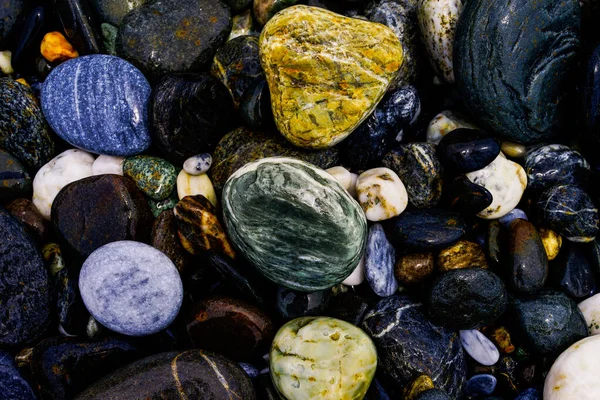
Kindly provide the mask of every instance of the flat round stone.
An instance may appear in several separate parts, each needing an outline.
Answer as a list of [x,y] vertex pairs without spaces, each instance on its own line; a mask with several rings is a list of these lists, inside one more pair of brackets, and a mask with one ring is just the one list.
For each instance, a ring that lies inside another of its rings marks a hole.
[[107,244],[93,252],[83,264],[79,277],[79,288],[86,308],[99,323],[118,333],[133,336],[143,336],[155,333],[167,327],[177,315],[183,299],[183,286],[177,269],[167,256],[149,245],[132,241],[120,241]]
[[269,279],[283,286],[302,291],[313,291],[328,288],[342,281],[351,274],[361,258],[366,240],[367,228],[365,215],[359,205],[330,174],[308,163],[290,158],[274,157],[250,163],[237,171],[229,178],[223,190],[222,202],[225,225],[231,239],[243,255]]

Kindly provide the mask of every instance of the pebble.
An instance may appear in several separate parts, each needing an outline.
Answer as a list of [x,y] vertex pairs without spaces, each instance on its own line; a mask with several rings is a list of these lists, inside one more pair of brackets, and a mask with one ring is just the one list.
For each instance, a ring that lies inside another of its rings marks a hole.
[[401,284],[410,286],[421,283],[428,280],[432,275],[434,271],[434,258],[433,253],[410,253],[399,257],[395,264],[395,277]]
[[2,4],[2,9],[0,15],[0,19],[4,22],[0,28],[0,44],[4,45],[7,37],[8,37],[12,30],[13,26],[17,23],[19,14],[21,13],[26,5],[26,2],[22,0],[10,0]]
[[365,256],[363,255],[358,264],[353,271],[347,278],[342,281],[342,284],[348,286],[356,286],[361,284],[365,279]]
[[[80,0],[57,0],[53,9],[62,28],[62,32],[66,34],[67,39],[73,44],[80,54],[96,54],[102,52],[101,37],[101,33],[98,31],[99,25],[93,12],[90,8],[88,3]],[[51,9],[46,9],[50,15]],[[48,15],[49,19],[55,16]]]
[[432,380],[429,376],[425,375],[420,375],[414,379],[410,384],[406,386],[403,392],[404,398],[406,400],[413,400],[421,393],[428,390],[434,389],[434,385]]
[[304,317],[290,321],[281,327],[274,338],[270,353],[270,372],[273,383],[279,392],[287,399],[311,399],[317,392],[322,399],[363,398],[374,376],[377,365],[377,353],[373,342],[362,330],[347,322],[327,317]]
[[491,194],[493,199],[492,204],[476,215],[485,219],[496,219],[502,217],[514,209],[519,202],[527,186],[527,179],[525,171],[520,165],[512,161],[508,160],[500,153],[496,159],[483,169],[465,174],[471,182],[482,186],[488,190]]
[[232,28],[228,38],[228,41],[240,36],[248,35],[259,36],[260,32],[255,25],[256,25],[255,20],[252,14],[252,9],[248,9],[232,17]]
[[186,160],[183,165],[183,169],[187,174],[197,176],[205,173],[209,170],[212,163],[212,156],[208,153],[203,153],[191,157]]
[[33,203],[32,201],[26,198],[18,198],[5,205],[6,210],[10,213],[25,226],[26,229],[36,240],[38,244],[47,242],[49,240],[51,233],[51,227],[49,221],[44,218]]
[[527,152],[527,148],[525,145],[515,142],[507,140],[502,140],[500,143],[502,153],[506,155],[507,157],[517,159],[524,158]]
[[150,244],[155,248],[165,254],[173,263],[181,275],[185,276],[190,273],[192,262],[192,257],[184,248],[179,237],[176,218],[172,210],[166,210],[158,215],[152,226],[150,238]]
[[148,0],[129,0],[124,2],[117,0],[92,0],[91,3],[94,7],[103,23],[104,22],[111,24],[115,26],[119,26],[126,15],[134,9],[146,3]]
[[[278,130],[293,144],[299,147],[318,149],[331,147],[343,140],[367,118],[384,95],[402,63],[402,48],[393,31],[383,25],[352,18],[348,18],[320,8],[297,5],[282,10],[265,25],[260,37],[260,57],[271,93],[273,114]],[[298,59],[303,59],[302,73],[293,72]],[[344,93],[354,93],[350,98]],[[340,82],[334,86],[330,82]],[[312,57],[305,57],[308,52]]]
[[251,85],[244,93],[240,101],[240,112],[242,120],[245,126],[256,129],[265,128],[271,128],[274,124],[273,115],[271,107],[271,100],[268,85],[265,79],[261,78]]
[[4,351],[0,351],[0,390],[6,399],[27,400],[35,400],[36,397],[28,382],[22,378],[16,366],[12,360],[12,356]]
[[153,199],[158,201],[166,199],[172,193],[176,183],[177,172],[174,166],[162,158],[142,155],[126,158],[123,164],[123,174],[133,179],[136,184],[145,194]]
[[124,175],[123,166],[125,159],[124,157],[117,156],[99,155],[95,160],[92,165],[92,175],[113,174],[120,175]]
[[46,34],[42,40],[40,51],[43,57],[50,62],[55,63],[60,63],[79,56],[78,52],[73,47],[60,32],[54,31]]
[[379,224],[373,224],[369,229],[367,239],[365,253],[365,276],[374,293],[381,297],[385,297],[393,295],[398,289],[398,284],[394,275],[395,250],[387,239],[383,227]]
[[348,191],[350,191],[351,186],[356,186],[356,183],[353,184],[352,173],[342,166],[336,166],[329,168],[325,170],[331,175]]
[[[241,254],[269,279],[278,284],[295,290],[312,291],[325,289],[341,282],[351,274],[361,259],[367,235],[366,218],[359,206],[331,175],[306,162],[290,158],[272,157],[248,164],[234,173],[227,182],[222,194],[224,223],[230,238]],[[275,214],[279,218],[273,219],[269,214]]]
[[580,185],[585,183],[591,172],[590,166],[580,153],[564,145],[558,144],[552,144],[550,145],[540,146],[528,151],[525,157],[525,167],[528,179],[528,188],[535,190],[545,190],[557,185]]
[[479,244],[471,241],[461,240],[454,244],[441,250],[437,255],[436,264],[438,268],[441,272],[445,272],[456,269],[476,267],[481,268],[489,268],[483,250]]
[[483,131],[471,129],[459,128],[450,132],[441,139],[437,147],[437,153],[444,168],[455,173],[466,173],[476,171],[484,168],[490,164],[500,154],[500,147],[499,143]]
[[193,175],[188,174],[185,170],[181,170],[177,176],[176,182],[177,194],[180,200],[187,196],[203,195],[205,197],[210,201],[212,205],[216,207],[218,204],[218,200],[214,188],[210,179],[207,174]]
[[151,198],[147,198],[148,205],[149,205],[153,215],[156,219],[163,211],[173,209],[179,201],[178,195],[177,195],[176,191],[173,191],[170,196],[163,200],[158,201]]
[[65,151],[40,168],[33,180],[33,202],[44,218],[50,221],[52,205],[58,193],[66,186],[71,183],[87,177],[92,176],[92,166],[95,160],[93,156],[87,152],[75,149],[71,149]]
[[79,288],[86,307],[92,316],[104,326],[118,333],[131,336],[145,336],[158,332],[171,324],[177,315],[183,299],[183,286],[176,268],[167,256],[150,246],[142,243],[131,241],[118,241],[104,245],[92,253],[83,264],[79,277]]
[[476,129],[478,128],[463,115],[454,111],[448,110],[444,110],[433,118],[430,122],[427,128],[426,133],[427,142],[437,145],[445,135],[454,130],[459,128]]
[[356,184],[356,189],[359,201],[368,221],[380,221],[389,219],[400,215],[406,208],[408,204],[408,195],[404,185],[396,173],[388,168],[381,167],[368,170],[359,175]]
[[288,320],[306,316],[314,316],[322,314],[328,304],[330,296],[328,291],[304,292],[300,292],[278,286],[276,301],[276,305],[278,314],[285,319]]
[[593,266],[588,257],[588,249],[580,244],[568,242],[552,266],[552,276],[554,285],[559,288],[570,297],[576,300],[581,300],[590,296],[597,292],[597,280],[594,271]]
[[562,237],[554,231],[546,228],[540,227],[539,229],[539,233],[547,255],[548,261],[554,260],[558,255],[560,251],[562,244]]
[[588,333],[590,336],[600,334],[600,294],[596,294],[579,303],[578,307],[585,319],[588,329]]
[[515,219],[508,225],[507,246],[508,253],[505,258],[508,275],[508,283],[512,290],[519,293],[529,294],[537,292],[545,285],[548,275],[548,260],[544,246],[537,230],[533,224],[526,220],[522,219]]
[[482,365],[491,366],[497,363],[500,357],[499,351],[496,347],[484,334],[477,330],[461,330],[459,333],[462,346],[465,351],[477,362]]
[[566,185],[559,185],[551,188],[544,192],[536,204],[537,214],[542,224],[555,231],[565,239],[574,242],[588,242],[593,241],[597,234],[599,229],[599,219],[598,210],[586,192],[578,186]]
[[10,75],[15,72],[12,66],[11,61],[12,52],[8,50],[4,50],[6,51],[0,51],[0,69],[4,75]]
[[445,182],[444,195],[444,201],[450,209],[454,210],[466,215],[473,215],[478,214],[489,207],[493,201],[493,197],[489,190],[482,186],[474,183],[464,175],[459,175]]
[[76,58],[63,63],[52,71],[45,81],[41,96],[42,109],[48,122],[57,135],[72,145],[88,152],[117,156],[131,156],[143,152],[150,146],[151,140],[148,130],[147,111],[151,90],[150,86],[142,73],[132,65],[118,57],[96,54]]
[[101,27],[103,45],[106,51],[106,54],[116,56],[116,40],[118,33],[118,28],[115,26],[107,23],[103,23],[99,26]]
[[542,396],[537,388],[528,388],[521,392],[514,400],[542,400]]
[[528,220],[528,218],[526,214],[523,210],[516,208],[515,208],[503,217],[499,218],[499,222],[505,227],[509,227],[512,221],[516,220],[517,219]]
[[32,189],[32,181],[31,177],[23,165],[19,161],[6,151],[0,149],[0,198],[2,200],[28,196],[31,195]]
[[257,21],[260,25],[264,25],[277,13],[285,8],[295,5],[299,0],[254,0],[253,5],[253,13]]
[[491,395],[494,391],[496,387],[497,383],[497,379],[493,375],[485,374],[479,374],[471,377],[467,382],[465,388],[465,394],[472,396],[482,396]]

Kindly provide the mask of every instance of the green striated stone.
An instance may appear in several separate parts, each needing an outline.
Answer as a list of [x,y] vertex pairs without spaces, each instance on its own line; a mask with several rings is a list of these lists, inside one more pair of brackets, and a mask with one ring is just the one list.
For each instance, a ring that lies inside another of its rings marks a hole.
[[366,242],[367,227],[365,215],[360,206],[331,175],[309,163],[290,158],[272,157],[247,164],[232,175],[223,189],[222,202],[225,225],[230,238],[244,256],[266,277],[278,284],[295,290],[308,291],[323,290],[341,282],[350,275],[359,262]]
[[213,162],[209,173],[216,191],[220,193],[227,179],[238,169],[250,162],[264,158],[277,156],[297,158],[315,165],[324,169],[337,165],[339,161],[339,152],[337,148],[315,151],[310,151],[294,147],[280,135],[276,134],[250,130],[246,128],[239,128],[230,132],[220,140],[213,155]]
[[163,211],[173,209],[179,200],[178,195],[176,190],[173,190],[170,196],[165,199],[161,200],[155,200],[149,197],[147,200],[154,217],[157,218]]
[[270,369],[272,381],[279,392],[288,400],[321,399],[325,400],[354,399],[363,399],[369,387],[377,366],[377,354],[373,342],[362,330],[347,322],[328,317],[301,317],[293,320],[281,327],[273,341],[270,356]]
[[163,200],[169,197],[172,193],[176,183],[177,174],[177,170],[172,164],[161,158],[150,156],[143,156],[128,157],[124,162],[123,167],[124,175],[133,179],[138,187],[148,196],[155,200]]

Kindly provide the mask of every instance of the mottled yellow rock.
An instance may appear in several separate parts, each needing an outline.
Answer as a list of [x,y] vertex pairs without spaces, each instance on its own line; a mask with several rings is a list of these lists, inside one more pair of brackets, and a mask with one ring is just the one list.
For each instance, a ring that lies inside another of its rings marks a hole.
[[540,228],[539,233],[547,255],[549,261],[554,260],[558,255],[562,245],[562,237],[557,233],[552,230],[544,228]]
[[462,240],[440,251],[437,258],[437,264],[440,271],[444,272],[455,269],[468,268],[473,267],[488,268],[484,252],[480,245],[474,242]]
[[378,103],[397,74],[403,60],[402,47],[392,30],[381,24],[345,17],[320,8],[298,5],[285,9],[274,16],[265,26],[260,37],[260,56],[271,94],[273,112],[277,128],[295,146],[315,149],[331,147],[343,140],[366,118]]
[[61,33],[56,31],[47,33],[42,40],[40,48],[42,56],[47,60],[51,62],[59,61],[60,62],[75,58],[79,56],[78,52],[73,47]]
[[435,387],[432,380],[429,376],[425,375],[420,375],[416,378],[409,384],[404,388],[404,400],[414,400],[418,395],[427,390],[434,389]]

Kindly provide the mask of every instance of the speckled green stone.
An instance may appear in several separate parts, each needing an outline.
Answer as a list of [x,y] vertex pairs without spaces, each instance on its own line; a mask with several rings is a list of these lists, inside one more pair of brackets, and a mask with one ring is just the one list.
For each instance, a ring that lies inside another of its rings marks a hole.
[[346,400],[362,399],[366,393],[377,368],[377,354],[374,344],[364,331],[349,323],[329,317],[301,317],[293,320],[281,327],[273,341],[270,356],[270,369],[272,381],[279,392],[288,400],[320,399],[327,400]]
[[360,206],[331,175],[309,163],[290,158],[272,157],[247,164],[232,175],[223,189],[222,198],[223,215],[229,237],[242,254],[247,259],[264,275],[275,283],[295,290],[308,291],[323,290],[341,282],[352,273],[361,258],[366,239],[367,227],[365,215]]
[[102,23],[101,26],[104,47],[106,50],[107,54],[116,55],[116,39],[118,32],[118,28],[110,24],[106,23]]
[[163,211],[173,209],[179,200],[176,189],[175,191],[174,189],[170,196],[165,199],[161,200],[155,200],[151,198],[148,199],[148,203],[153,214],[156,219]]
[[138,187],[148,196],[155,200],[163,200],[171,195],[175,187],[177,175],[177,170],[172,164],[161,158],[150,156],[135,156],[126,159],[123,166],[124,175],[133,179]]

